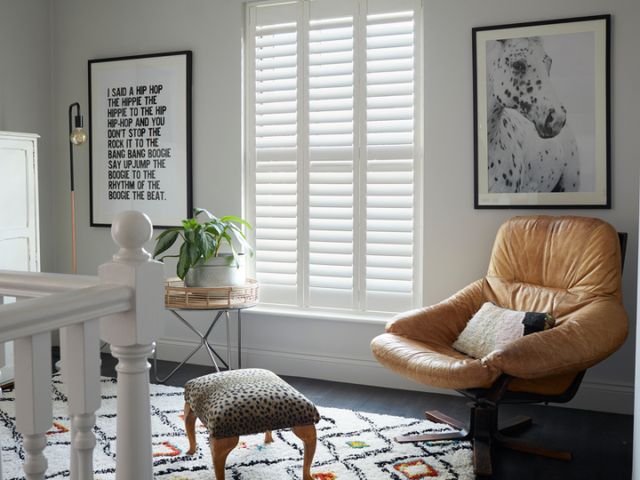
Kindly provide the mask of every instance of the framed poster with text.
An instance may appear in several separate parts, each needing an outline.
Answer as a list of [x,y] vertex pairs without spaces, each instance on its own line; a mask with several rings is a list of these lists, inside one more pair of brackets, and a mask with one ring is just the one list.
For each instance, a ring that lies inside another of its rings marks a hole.
[[182,219],[191,215],[192,207],[191,162],[191,85],[192,51],[182,51],[157,54],[89,60],[90,162],[91,226],[110,226],[115,215],[124,210],[138,210],[147,214],[155,227],[179,226]]

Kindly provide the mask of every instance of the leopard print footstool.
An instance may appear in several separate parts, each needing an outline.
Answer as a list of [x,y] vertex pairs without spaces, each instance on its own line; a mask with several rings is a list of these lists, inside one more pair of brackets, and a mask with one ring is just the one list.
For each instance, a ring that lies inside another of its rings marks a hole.
[[190,446],[188,454],[194,454],[196,449],[195,424],[196,417],[207,427],[210,438],[210,446],[216,480],[224,480],[226,458],[239,441],[239,436],[265,432],[265,443],[273,442],[271,430],[291,428],[294,434],[302,440],[304,445],[303,480],[312,480],[310,469],[316,446],[316,432],[315,425],[319,420],[319,414],[314,404],[272,372],[260,369],[245,369],[215,373],[188,381],[185,386],[185,426]]

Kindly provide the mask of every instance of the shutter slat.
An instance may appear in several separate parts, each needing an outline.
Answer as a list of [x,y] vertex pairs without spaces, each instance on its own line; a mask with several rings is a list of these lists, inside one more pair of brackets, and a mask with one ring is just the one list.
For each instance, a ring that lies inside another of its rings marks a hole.
[[401,71],[390,72],[388,71],[367,73],[367,81],[369,85],[386,85],[405,84],[412,81],[414,74],[413,70],[405,70]]
[[295,260],[296,252],[296,240],[290,235],[286,235],[287,239],[258,238],[256,246],[260,249],[257,255],[257,260],[274,262],[278,261],[287,262]]
[[373,280],[398,280],[406,282],[411,282],[412,278],[412,270],[409,268],[389,268],[367,267],[367,278]]
[[345,266],[328,265],[320,264],[322,265],[312,264],[310,267],[310,275],[313,277],[340,278],[347,278],[351,279],[353,275],[353,269],[351,265]]
[[367,246],[367,253],[368,255],[384,256],[389,255],[391,251],[393,258],[397,256],[406,258],[411,259],[413,252],[413,248],[411,244],[398,245],[394,244],[378,243],[369,243]]
[[411,256],[396,256],[392,254],[379,255],[367,254],[367,266],[373,267],[386,268],[398,268],[411,269],[413,262]]
[[310,283],[309,281],[311,287],[320,287],[336,289],[351,289],[353,284],[351,278],[328,277],[324,277],[310,276]]
[[368,279],[367,284],[367,288],[368,292],[389,292],[410,293],[412,290],[412,281],[406,281],[390,279]]
[[373,35],[369,35],[367,41],[367,47],[371,49],[383,49],[401,47],[413,48],[413,39],[414,41],[413,32],[408,34],[387,35],[381,36]]
[[[347,219],[351,220],[353,218],[352,207],[333,207],[333,208],[322,206],[324,207],[310,207],[310,213],[311,217],[315,220],[322,219],[330,220],[335,219]],[[351,221],[349,225],[352,225]]]
[[346,254],[353,254],[353,246],[351,243],[331,242],[310,242],[309,247],[310,251],[318,253],[335,254],[333,253]]
[[273,47],[256,48],[256,58],[260,60],[268,58],[275,60],[284,57],[288,57],[294,55],[296,52],[296,43],[286,44],[280,45]]
[[[309,103],[309,107],[312,112],[324,111],[327,112],[333,112],[346,111],[351,112],[353,108],[353,100],[351,99],[337,98],[339,99],[330,99],[310,101]],[[336,120],[337,123],[340,120]]]
[[353,232],[353,220],[350,218],[346,219],[338,218],[311,218],[309,222],[309,226],[310,230],[315,231],[323,230],[336,232],[341,231]]
[[352,263],[352,255],[348,254],[338,254],[334,253],[330,254],[318,253],[310,253],[309,258],[311,264],[318,264],[328,266],[337,266],[350,267]]
[[371,49],[367,51],[367,58],[369,61],[384,60],[393,60],[405,58],[414,58],[414,51],[413,47],[409,46],[403,47],[384,48],[376,49]]
[[409,196],[399,196],[395,197],[389,196],[369,196],[367,201],[368,207],[378,207],[385,208],[383,207],[412,208],[413,206],[413,197]]
[[296,274],[288,274],[290,275],[279,273],[264,273],[257,270],[257,279],[260,284],[269,285],[287,285],[296,286]]
[[258,269],[261,273],[284,274],[296,274],[295,264],[291,264],[291,260],[295,260],[295,256],[292,259],[286,262],[275,262],[257,261],[256,264]]
[[353,52],[353,40],[350,38],[334,40],[318,41],[314,41],[312,37],[310,44],[309,49],[310,54],[316,54],[340,52]]
[[[402,83],[382,85],[370,85],[367,90],[369,97],[376,97],[413,95],[413,84],[408,82],[409,83]],[[413,120],[413,108],[407,112],[404,118],[408,120]]]
[[[275,263],[280,263],[289,264],[295,261],[297,253],[294,245],[293,249],[286,250],[274,248],[270,248],[268,243],[265,247],[264,244],[268,241],[260,241],[262,250],[257,257],[258,262],[274,264]],[[286,244],[291,242],[282,242]],[[269,242],[273,243],[276,241],[271,241]]]
[[409,34],[413,35],[414,27],[413,21],[403,21],[405,22],[381,23],[375,23],[367,25],[367,30],[368,36],[373,37],[384,36],[388,35]]

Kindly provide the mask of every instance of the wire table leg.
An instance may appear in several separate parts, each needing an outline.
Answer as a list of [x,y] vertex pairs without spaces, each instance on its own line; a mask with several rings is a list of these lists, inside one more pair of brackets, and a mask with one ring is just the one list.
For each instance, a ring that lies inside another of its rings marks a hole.
[[[159,383],[164,383],[176,373],[176,371],[184,365],[202,346],[202,343],[194,348],[191,353],[163,379],[160,379],[157,375],[157,348],[154,348],[154,374],[155,380]],[[217,371],[220,369],[214,363]]]
[[[228,309],[217,311],[215,316],[204,333],[202,333],[184,318],[175,310],[169,309],[174,316],[179,319],[181,323],[196,335],[200,339],[200,344],[195,347],[183,361],[179,364],[167,375],[162,379],[158,377],[157,358],[157,343],[154,349],[153,366],[155,380],[160,383],[164,383],[170,378],[202,348],[204,347],[217,373],[220,369],[216,357],[224,368],[231,370],[231,365],[232,349],[230,327],[230,315]],[[223,314],[225,315],[227,348],[226,362],[221,356],[212,346],[209,342],[209,337]],[[242,368],[242,323],[241,309],[236,309],[238,321],[237,366],[238,370]]]
[[156,381],[160,383],[164,383],[170,378],[202,348],[204,347],[207,352],[216,371],[216,372],[220,372],[220,368],[214,357],[217,356],[225,367],[229,369],[228,365],[208,343],[208,337],[222,315],[226,311],[219,311],[209,326],[204,334],[195,328],[179,314],[174,310],[170,310],[181,322],[184,325],[200,338],[200,342],[189,354],[184,360],[180,363],[167,375],[162,379],[157,376],[157,344],[154,350],[154,376]]
[[230,331],[229,310],[225,311],[226,321],[226,329],[227,351],[227,360],[228,368],[230,371],[231,367],[231,340]]
[[242,352],[241,345],[241,309],[237,309],[238,330],[238,341],[237,339],[238,347],[238,363],[237,368],[241,370],[241,350]]

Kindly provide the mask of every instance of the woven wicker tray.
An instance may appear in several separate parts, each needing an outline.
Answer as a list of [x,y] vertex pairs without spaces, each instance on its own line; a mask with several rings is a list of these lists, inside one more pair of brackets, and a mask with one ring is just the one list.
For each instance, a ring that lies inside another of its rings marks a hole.
[[247,308],[256,305],[258,301],[258,284],[256,280],[252,279],[248,279],[246,284],[242,286],[212,287],[208,288],[196,287],[185,287],[183,281],[178,278],[170,278],[165,283],[165,307],[176,309],[214,309]]

